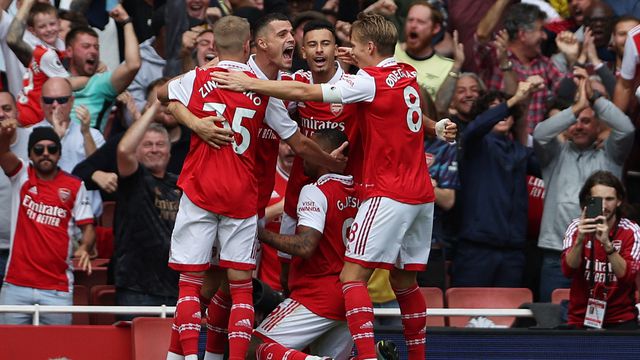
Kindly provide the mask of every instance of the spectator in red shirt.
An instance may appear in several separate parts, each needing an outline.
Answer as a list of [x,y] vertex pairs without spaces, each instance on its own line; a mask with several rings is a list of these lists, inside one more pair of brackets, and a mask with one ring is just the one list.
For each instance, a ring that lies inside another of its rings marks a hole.
[[[636,288],[635,280],[640,264],[640,227],[628,219],[621,216],[621,206],[625,199],[625,190],[620,180],[608,171],[597,171],[587,179],[579,194],[580,204],[583,209],[581,217],[572,221],[566,232],[564,242],[564,250],[562,254],[562,269],[565,276],[572,278],[570,297],[568,324],[577,327],[591,327],[611,329],[638,329],[637,312],[634,299]],[[587,218],[585,208],[590,197],[598,197],[602,199],[602,214],[594,218]],[[598,309],[602,309],[604,316],[598,320]]]

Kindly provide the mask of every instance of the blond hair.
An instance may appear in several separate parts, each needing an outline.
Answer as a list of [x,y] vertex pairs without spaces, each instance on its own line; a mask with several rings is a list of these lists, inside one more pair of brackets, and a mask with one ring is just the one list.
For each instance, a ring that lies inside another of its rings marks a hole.
[[354,34],[361,41],[370,41],[375,44],[379,55],[386,56],[390,56],[394,54],[395,47],[398,40],[398,33],[394,24],[382,16],[377,14],[367,13],[360,13],[357,20],[352,25],[351,31],[352,37]]
[[215,46],[219,54],[228,54],[235,55],[242,52],[244,48],[244,44],[250,39],[250,27],[249,23],[246,19],[239,17],[230,15],[219,19],[215,24],[213,30]]

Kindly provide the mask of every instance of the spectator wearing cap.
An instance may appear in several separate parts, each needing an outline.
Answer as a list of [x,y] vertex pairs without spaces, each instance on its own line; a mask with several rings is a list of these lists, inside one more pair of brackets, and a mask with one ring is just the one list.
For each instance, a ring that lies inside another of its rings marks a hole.
[[[16,131],[16,121],[1,121],[0,126],[0,166],[11,181],[13,196],[10,205],[12,210],[11,223],[11,246],[5,280],[0,293],[0,305],[73,305],[73,272],[71,266],[72,243],[67,229],[74,220],[82,229],[82,240],[74,255],[79,258],[79,266],[90,274],[91,270],[89,252],[95,241],[95,232],[93,224],[93,216],[84,183],[57,167],[61,152],[60,138],[52,128],[42,127],[33,129],[28,142],[28,152],[31,164],[17,157],[10,149],[10,142]],[[0,316],[0,324],[31,324],[31,314],[19,313],[5,313]],[[71,324],[71,314],[40,314],[40,323],[45,324]]]
[[146,90],[150,83],[161,77],[166,63],[165,56],[165,47],[166,31],[164,13],[164,6],[156,10],[153,15],[151,21],[152,36],[140,44],[140,53],[141,65],[135,77],[127,89],[127,90],[134,98],[138,111],[141,111],[146,102]]

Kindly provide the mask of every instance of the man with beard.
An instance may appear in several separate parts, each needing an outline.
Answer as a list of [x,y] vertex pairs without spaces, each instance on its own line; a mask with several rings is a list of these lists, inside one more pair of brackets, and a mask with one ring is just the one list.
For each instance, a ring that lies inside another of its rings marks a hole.
[[[33,129],[28,142],[28,151],[31,164],[19,158],[8,149],[16,130],[16,121],[0,121],[0,166],[10,179],[13,196],[10,205],[12,210],[11,225],[11,247],[5,282],[0,292],[0,305],[73,305],[73,270],[71,266],[71,239],[67,230],[73,220],[82,230],[82,240],[74,255],[79,258],[79,266],[90,274],[91,270],[89,252],[95,241],[95,233],[91,208],[83,183],[57,167],[61,148],[60,139],[53,129],[42,127]],[[0,317],[0,324],[30,324],[32,314],[6,313]],[[71,314],[40,314],[40,321],[44,324],[71,324]]]
[[[98,35],[93,29],[82,27],[72,29],[67,35],[65,40],[68,55],[70,59],[69,72],[74,76],[90,76],[89,81],[85,87],[80,90],[74,92],[75,100],[75,106],[84,105],[89,111],[91,118],[91,126],[104,132],[112,103],[116,96],[127,88],[134,78],[141,65],[141,61],[138,41],[130,18],[122,6],[118,5],[110,14],[118,25],[124,28],[124,61],[115,70],[97,73],[97,69],[100,62]],[[77,117],[73,113],[72,120],[78,122]]]
[[[579,82],[578,98],[574,104],[537,125],[533,135],[535,151],[541,166],[546,192],[538,245],[543,251],[540,292],[540,302],[550,301],[551,292],[557,288],[567,288],[571,283],[562,275],[561,266],[562,239],[568,223],[580,216],[580,206],[577,201],[580,188],[588,176],[595,171],[604,169],[620,177],[624,163],[633,144],[634,127],[629,118],[611,102],[591,89],[585,69],[576,70],[575,75]],[[601,146],[594,146],[600,130],[600,120],[611,129],[611,133]],[[558,137],[567,130],[567,138]]]
[[432,4],[425,0],[414,2],[411,6],[408,11],[404,29],[404,36],[405,42],[397,44],[395,54],[398,61],[410,64],[418,71],[418,83],[422,88],[426,89],[429,95],[434,99],[439,88],[451,70],[453,65],[453,60],[449,59],[437,54],[432,45],[432,41],[435,35],[437,35],[441,29],[443,21],[443,16]]
[[[607,171],[597,171],[586,180],[579,194],[580,206],[583,210],[581,216],[571,222],[565,233],[562,257],[562,270],[565,275],[572,278],[569,305],[568,321],[569,325],[580,328],[585,327],[625,330],[638,329],[637,316],[638,312],[634,299],[636,288],[635,280],[640,260],[640,228],[637,224],[622,216],[621,207],[625,199],[625,189],[617,176]],[[587,205],[592,198],[600,198],[602,205],[600,214],[595,217],[586,214]],[[592,311],[599,306],[603,306],[604,315],[599,311]],[[593,316],[595,312],[602,316]]]
[[[538,75],[544,79],[545,88],[535,93],[530,101],[526,117],[529,135],[531,134],[536,125],[544,119],[545,111],[545,101],[558,83],[564,76],[553,64],[550,59],[541,54],[541,44],[548,38],[543,28],[546,15],[536,5],[520,3],[508,7],[504,21],[504,26],[507,34],[499,33],[496,42],[490,44],[489,39],[490,33],[478,30],[476,34],[478,41],[476,45],[477,55],[475,59],[478,69],[483,69],[482,76],[488,89],[502,91],[510,95],[514,93],[516,84],[512,81],[524,81],[531,76]],[[481,29],[492,28],[494,26],[488,26]],[[485,18],[491,17],[488,13]]]

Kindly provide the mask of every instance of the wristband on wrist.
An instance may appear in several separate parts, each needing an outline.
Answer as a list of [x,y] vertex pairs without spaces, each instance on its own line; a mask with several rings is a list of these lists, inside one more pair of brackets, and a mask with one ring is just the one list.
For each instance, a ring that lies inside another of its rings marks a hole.
[[128,17],[124,20],[116,23],[121,26],[125,26],[127,24],[132,23],[132,19],[129,17]]

